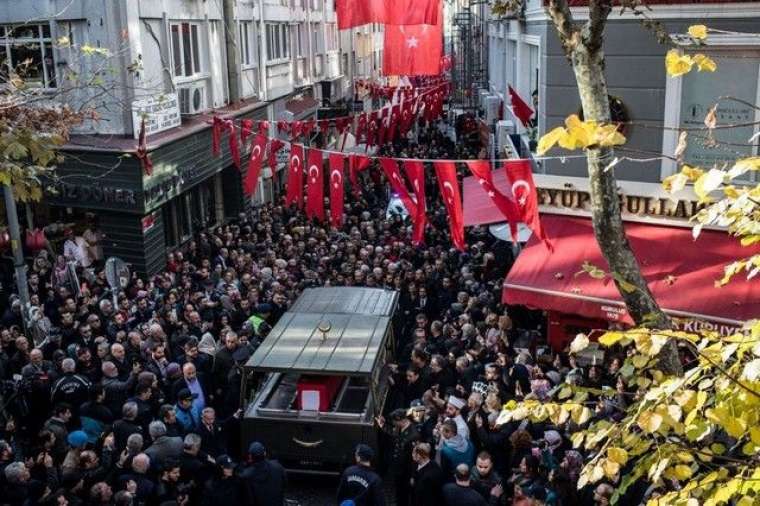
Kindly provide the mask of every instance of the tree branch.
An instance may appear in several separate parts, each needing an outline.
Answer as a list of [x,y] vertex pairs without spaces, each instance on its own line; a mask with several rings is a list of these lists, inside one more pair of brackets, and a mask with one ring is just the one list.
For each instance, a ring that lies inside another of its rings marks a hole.
[[546,8],[550,17],[551,18],[560,38],[564,50],[567,57],[570,58],[572,53],[579,43],[579,31],[574,25],[574,21],[567,0],[549,0],[548,4]]
[[612,0],[590,0],[589,5],[589,19],[584,26],[582,36],[582,40],[587,49],[591,53],[601,50],[603,42],[603,35],[607,19],[612,9]]

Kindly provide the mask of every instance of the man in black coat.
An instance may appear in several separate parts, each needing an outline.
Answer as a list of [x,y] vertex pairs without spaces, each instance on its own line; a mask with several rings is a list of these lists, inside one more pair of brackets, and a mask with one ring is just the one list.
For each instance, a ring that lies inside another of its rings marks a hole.
[[412,477],[414,466],[412,458],[412,450],[415,444],[420,440],[420,436],[415,426],[407,416],[405,409],[398,409],[389,414],[395,430],[387,429],[384,418],[378,417],[377,422],[381,429],[391,436],[393,442],[390,460],[390,468],[392,472],[395,488],[397,506],[408,506],[411,493],[410,481]]
[[431,460],[431,446],[427,443],[418,443],[414,448],[412,456],[417,466],[412,479],[412,506],[439,506],[442,502],[442,489],[444,482],[443,474],[441,469],[437,462]]
[[455,474],[455,483],[449,483],[443,486],[443,497],[445,506],[497,506],[503,492],[502,486],[498,485],[491,490],[489,500],[484,499],[476,490],[471,487],[470,480],[470,468],[465,464],[460,464],[456,467]]
[[337,501],[340,505],[343,501],[350,500],[357,506],[385,506],[385,497],[381,478],[371,469],[371,462],[374,457],[374,452],[371,447],[361,444],[356,447],[355,456],[356,464],[346,469],[342,474],[337,493]]
[[284,506],[284,490],[286,483],[286,477],[285,470],[279,462],[267,459],[266,450],[262,444],[256,441],[249,446],[249,455],[252,462],[239,474],[247,485],[251,502],[247,503],[254,506]]

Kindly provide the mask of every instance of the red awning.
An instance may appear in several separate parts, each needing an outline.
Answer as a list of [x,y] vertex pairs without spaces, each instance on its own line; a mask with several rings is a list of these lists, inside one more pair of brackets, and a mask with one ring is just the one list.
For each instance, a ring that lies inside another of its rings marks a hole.
[[[463,216],[465,226],[483,225],[507,221],[501,213],[475,177],[470,176],[463,178]],[[507,180],[506,171],[502,170],[494,170],[492,173],[495,187],[503,193],[509,193],[509,184]]]
[[[760,248],[745,248],[724,232],[704,230],[695,242],[690,229],[627,223],[625,227],[630,244],[640,263],[643,274],[660,306],[673,317],[698,319],[734,327],[746,321],[760,316],[760,284],[739,275],[725,287],[715,287],[715,281],[723,277],[723,266],[734,260],[759,252]],[[582,218],[542,215],[542,225],[553,242],[554,252],[549,252],[534,235],[519,255],[504,283],[502,302],[596,318],[633,323],[611,278],[595,279],[584,273],[576,276],[585,260],[608,273],[608,267],[594,237],[591,220]]]

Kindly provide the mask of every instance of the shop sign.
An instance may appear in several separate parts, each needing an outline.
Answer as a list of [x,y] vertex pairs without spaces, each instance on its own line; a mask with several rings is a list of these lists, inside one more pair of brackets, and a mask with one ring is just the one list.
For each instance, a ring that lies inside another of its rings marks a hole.
[[[659,184],[628,181],[620,181],[618,185],[618,197],[623,220],[657,224],[690,227],[694,224],[688,219],[707,205],[699,202],[695,194],[688,188],[676,195],[667,194]],[[588,179],[582,178],[535,174],[535,180],[540,212],[545,213],[591,217],[591,200]]]
[[154,228],[156,219],[156,213],[150,213],[142,218],[142,228],[143,234],[145,234]]
[[748,332],[742,326],[728,323],[720,323],[694,319],[688,319],[672,318],[678,330],[692,333],[715,332],[724,337],[740,333],[744,334]]
[[173,128],[181,125],[181,118],[177,94],[169,93],[155,97],[134,101],[132,104],[132,114],[134,129],[134,138],[138,139],[140,131],[140,127],[143,117],[145,121],[145,130],[147,136]]
[[145,204],[146,208],[150,208],[157,204],[169,200],[191,186],[192,186],[208,175],[207,171],[194,167],[187,167],[178,169],[172,173],[164,177],[158,182],[147,188],[144,191]]
[[138,194],[135,190],[90,184],[79,184],[64,182],[59,182],[54,185],[56,194],[52,197],[67,201],[76,201],[84,203],[109,204],[136,206]]

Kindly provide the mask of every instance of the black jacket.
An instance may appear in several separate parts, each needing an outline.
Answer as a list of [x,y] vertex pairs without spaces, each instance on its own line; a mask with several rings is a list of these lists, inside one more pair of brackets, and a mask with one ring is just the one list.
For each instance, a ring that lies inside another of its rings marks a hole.
[[233,476],[226,478],[215,478],[207,482],[201,501],[202,506],[250,504],[250,500],[245,482],[239,476]]
[[241,477],[247,485],[251,500],[248,504],[254,506],[282,506],[284,503],[284,490],[286,483],[286,476],[285,471],[281,464],[275,460],[265,460],[251,464],[241,472]]
[[356,506],[385,506],[385,502],[384,491],[381,479],[373,470],[365,466],[355,465],[346,469],[343,473],[338,487],[337,498],[338,504],[348,499],[353,500]]
[[455,483],[449,483],[443,486],[443,497],[445,506],[493,506],[498,504],[498,499],[494,496],[490,496],[490,500],[486,501],[476,490],[470,487],[461,486]]
[[437,462],[431,460],[423,467],[414,471],[413,480],[413,485],[412,506],[440,506],[442,502],[442,489],[444,482],[443,474],[441,469]]

